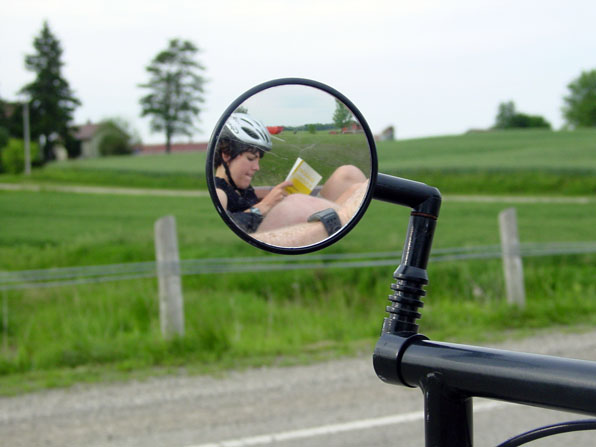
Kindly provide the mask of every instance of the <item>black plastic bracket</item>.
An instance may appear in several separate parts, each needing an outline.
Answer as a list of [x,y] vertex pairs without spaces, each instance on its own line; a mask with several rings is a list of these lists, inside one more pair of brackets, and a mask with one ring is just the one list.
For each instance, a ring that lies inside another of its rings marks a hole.
[[441,195],[438,189],[419,182],[378,173],[373,196],[376,199],[412,208],[412,210],[401,262],[394,274],[396,282],[390,286],[395,292],[389,296],[390,305],[386,309],[389,315],[384,319],[382,334],[416,334],[418,330],[417,320],[421,318],[419,310],[424,305],[421,299],[426,293],[423,288],[428,282],[426,270],[441,203]]
[[376,374],[383,382],[414,388],[418,384],[407,384],[401,373],[399,366],[406,349],[413,343],[419,340],[427,340],[428,338],[421,334],[410,335],[402,336],[393,334],[383,333],[377,342],[373,356],[373,363]]

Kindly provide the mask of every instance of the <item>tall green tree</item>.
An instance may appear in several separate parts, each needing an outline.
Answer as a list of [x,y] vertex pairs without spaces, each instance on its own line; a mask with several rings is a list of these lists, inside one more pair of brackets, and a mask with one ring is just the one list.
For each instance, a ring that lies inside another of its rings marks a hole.
[[336,106],[333,117],[333,122],[337,128],[341,129],[348,126],[352,122],[353,118],[351,113],[349,109],[340,101],[336,99]]
[[580,76],[568,85],[569,95],[564,98],[563,114],[568,124],[574,127],[592,127],[596,126],[596,69],[589,71],[583,71]]
[[8,139],[12,134],[12,124],[10,119],[13,112],[13,106],[0,98],[0,149],[6,145],[8,141]]
[[47,22],[44,22],[41,32],[34,40],[33,45],[36,53],[25,56],[25,68],[37,74],[35,80],[23,87],[19,92],[28,95],[30,103],[31,136],[36,139],[40,138],[43,145],[43,160],[47,162],[55,158],[54,146],[59,137],[66,145],[72,139],[69,126],[71,122],[75,108],[81,104],[80,100],[76,98],[67,81],[61,73],[63,65],[62,58],[62,48],[60,42],[51,31]]
[[498,129],[504,129],[512,127],[511,124],[513,120],[516,113],[514,101],[509,101],[500,103],[498,107],[498,111],[494,127]]
[[206,68],[195,59],[199,50],[191,41],[172,39],[166,49],[158,53],[146,68],[149,75],[149,81],[139,87],[150,90],[148,94],[141,98],[142,116],[151,116],[151,130],[157,132],[165,132],[166,142],[166,150],[169,154],[171,148],[171,140],[174,135],[191,135],[197,128],[196,124],[201,110],[200,106],[204,101],[204,85],[206,81],[200,73]]

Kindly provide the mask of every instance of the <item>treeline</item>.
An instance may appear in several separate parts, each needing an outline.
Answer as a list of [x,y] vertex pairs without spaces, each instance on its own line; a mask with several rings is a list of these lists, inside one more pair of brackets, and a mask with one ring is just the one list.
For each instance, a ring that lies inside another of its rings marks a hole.
[[525,128],[540,128],[551,129],[551,124],[541,116],[537,115],[530,115],[517,112],[513,101],[512,101],[499,104],[499,109],[494,127],[496,129]]
[[[588,71],[584,71],[575,79],[567,85],[568,91],[568,95],[563,98],[562,114],[566,122],[564,129],[573,129],[591,127],[596,127],[596,69]],[[527,128],[542,128],[551,129],[551,124],[540,115],[531,115],[518,112],[513,101],[507,101],[499,104],[497,116],[493,128],[498,129]]]
[[[30,138],[31,160],[33,167],[57,159],[56,147],[64,148],[69,159],[81,155],[83,138],[89,140],[93,138],[93,144],[98,146],[97,155],[130,154],[140,143],[140,138],[126,121],[118,118],[111,118],[89,126],[73,126],[74,110],[83,103],[75,94],[62,72],[62,45],[45,21],[33,44],[33,51],[25,57],[25,68],[36,76],[32,81],[24,85],[17,93],[24,98],[19,101],[8,101],[0,99],[0,172],[17,173],[23,171],[25,139]],[[159,51],[145,68],[148,80],[137,86],[147,93],[140,98],[141,116],[150,118],[151,132],[164,132],[166,143],[166,152],[170,151],[172,137],[176,135],[192,136],[202,108],[205,79],[200,73],[206,68],[195,59],[199,49],[191,41],[171,38],[166,49]],[[78,130],[85,127],[91,129],[84,136],[78,135]]]
[[282,126],[284,129],[284,131],[311,131],[309,132],[316,131],[324,131],[336,129],[335,124],[331,123],[326,124],[320,123],[313,123],[311,124],[307,124],[299,126]]

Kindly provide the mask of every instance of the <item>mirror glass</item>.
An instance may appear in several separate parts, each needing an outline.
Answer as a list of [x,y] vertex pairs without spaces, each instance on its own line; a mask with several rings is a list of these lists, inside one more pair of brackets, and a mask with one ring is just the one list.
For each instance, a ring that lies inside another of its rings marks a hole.
[[209,187],[217,209],[234,231],[253,244],[272,251],[281,252],[298,249],[302,252],[320,248],[337,239],[353,226],[370,200],[371,177],[376,171],[376,158],[373,141],[368,127],[359,113],[347,99],[327,87],[299,84],[281,84],[267,87],[240,98],[228,110],[220,120],[209,145],[208,170]]

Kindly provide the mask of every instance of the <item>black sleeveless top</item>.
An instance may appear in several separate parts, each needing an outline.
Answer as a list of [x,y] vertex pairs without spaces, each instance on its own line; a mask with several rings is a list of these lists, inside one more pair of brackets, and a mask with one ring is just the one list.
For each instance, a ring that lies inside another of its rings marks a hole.
[[263,217],[256,214],[245,211],[253,206],[259,201],[252,186],[243,190],[235,189],[225,180],[219,177],[215,177],[215,182],[216,188],[223,190],[227,197],[227,213],[238,226],[249,233],[255,232],[262,221]]

